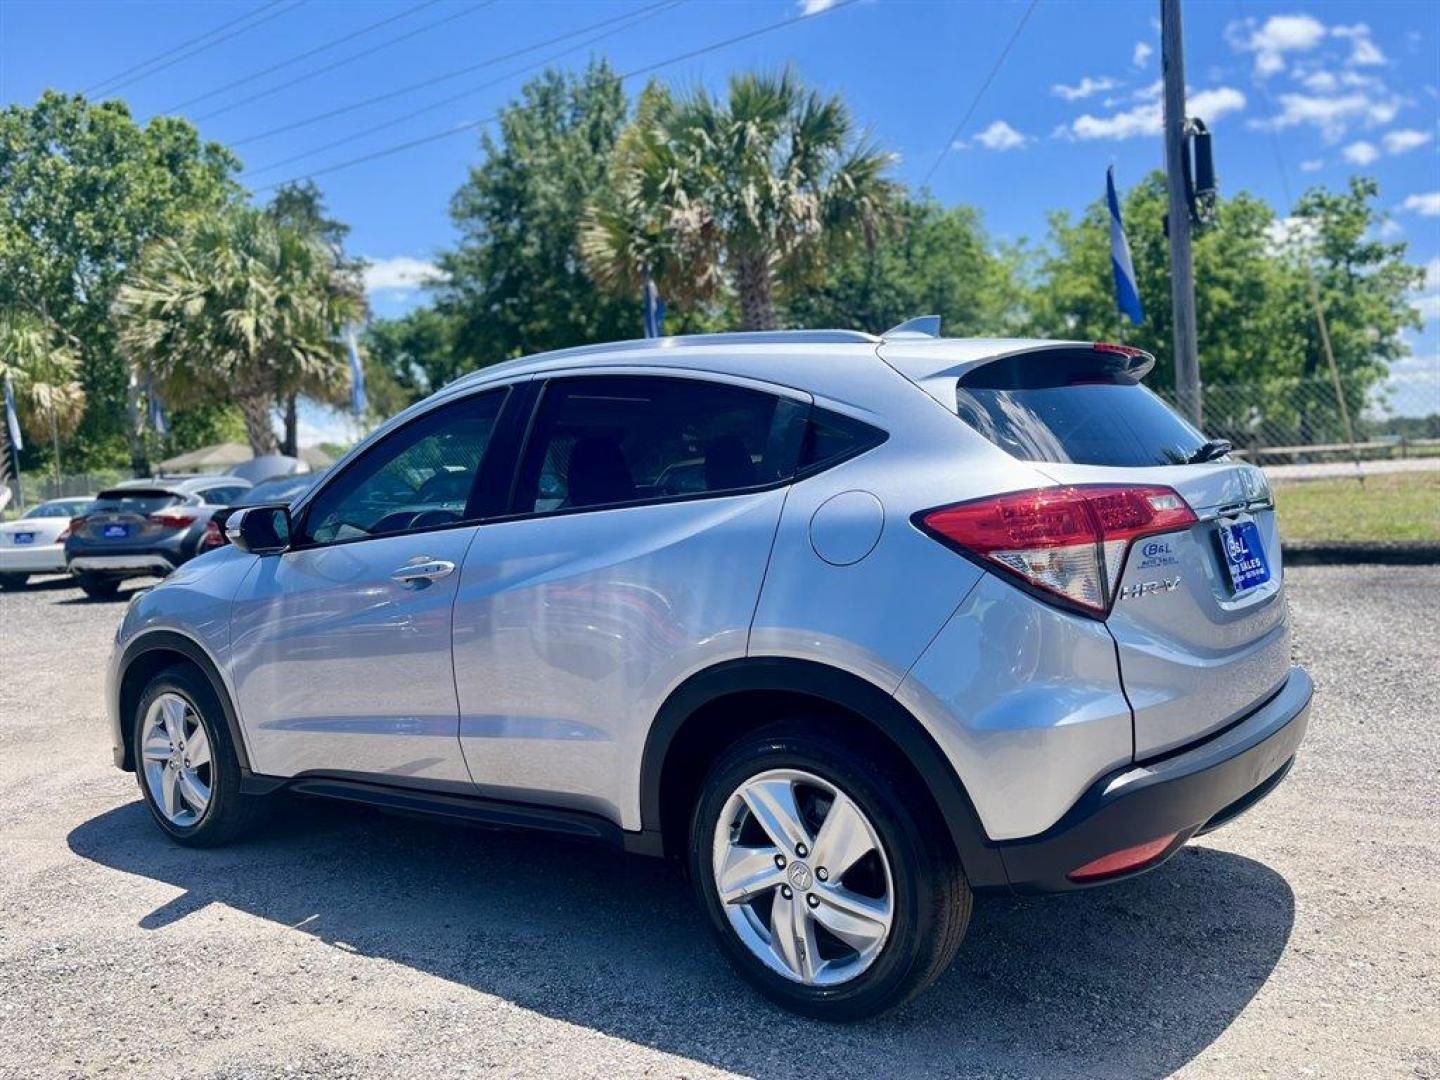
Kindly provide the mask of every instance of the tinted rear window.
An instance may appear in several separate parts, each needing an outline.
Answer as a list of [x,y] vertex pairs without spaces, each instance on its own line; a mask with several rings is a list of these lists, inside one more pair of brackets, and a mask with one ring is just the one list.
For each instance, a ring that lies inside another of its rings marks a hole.
[[146,515],[185,501],[183,496],[162,490],[141,489],[102,491],[90,508],[93,511],[117,511]]
[[980,367],[961,380],[957,390],[957,414],[987,439],[1016,458],[1029,461],[1131,467],[1183,464],[1205,443],[1202,435],[1119,364],[1100,354],[1071,350],[1002,360]]

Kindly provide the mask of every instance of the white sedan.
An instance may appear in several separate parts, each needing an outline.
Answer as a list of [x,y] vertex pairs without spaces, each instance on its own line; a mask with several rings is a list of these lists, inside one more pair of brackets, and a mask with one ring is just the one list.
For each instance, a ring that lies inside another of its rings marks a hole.
[[65,573],[66,569],[64,545],[71,519],[83,513],[94,497],[66,498],[48,501],[35,506],[18,520],[0,524],[0,589],[15,589],[23,587],[31,574]]

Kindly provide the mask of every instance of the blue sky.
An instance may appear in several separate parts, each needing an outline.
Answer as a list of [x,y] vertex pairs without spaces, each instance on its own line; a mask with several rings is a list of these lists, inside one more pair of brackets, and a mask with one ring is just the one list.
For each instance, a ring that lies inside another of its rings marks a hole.
[[[1077,210],[1101,194],[1108,164],[1125,186],[1160,164],[1158,1],[1042,0],[955,146],[946,141],[1025,11],[1025,0],[962,3],[867,0],[833,6],[826,0],[692,0],[483,67],[492,58],[652,6],[653,0],[291,0],[229,2],[6,0],[0,4],[0,101],[28,104],[46,87],[80,91],[234,19],[230,38],[114,89],[141,120],[169,110],[191,117],[206,138],[232,143],[457,69],[477,69],[388,100],[238,145],[247,183],[257,188],[486,117],[511,98],[534,64],[570,50],[554,63],[580,67],[591,53],[603,54],[625,73],[810,10],[816,13],[787,27],[659,69],[655,74],[675,84],[720,86],[731,70],[792,65],[812,85],[842,94],[882,145],[897,154],[896,178],[917,185],[945,151],[930,186],[941,201],[975,204],[997,238],[1043,240],[1049,210]],[[1277,137],[1293,195],[1314,183],[1337,187],[1357,170],[1379,178],[1388,235],[1409,241],[1411,261],[1429,268],[1429,284],[1416,300],[1429,321],[1406,368],[1440,373],[1440,5],[1429,0],[1263,3],[1256,0],[1190,0],[1184,11],[1190,110],[1213,129],[1222,191],[1250,190],[1282,207],[1282,186],[1270,137]],[[399,313],[424,298],[416,289],[436,251],[453,242],[447,202],[478,155],[473,128],[317,178],[335,214],[352,225],[351,249],[371,260],[371,299],[380,314]]]

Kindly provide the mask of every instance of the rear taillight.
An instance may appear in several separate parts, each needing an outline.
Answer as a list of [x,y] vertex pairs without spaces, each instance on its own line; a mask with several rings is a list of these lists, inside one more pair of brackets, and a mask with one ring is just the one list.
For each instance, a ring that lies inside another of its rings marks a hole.
[[227,543],[224,532],[213,518],[207,522],[205,534],[203,539],[202,546],[208,548],[222,546]]
[[939,540],[977,557],[1068,606],[1092,615],[1104,615],[1109,609],[1131,541],[1139,537],[1182,529],[1196,521],[1194,512],[1177,492],[1164,486],[1086,485],[1027,490],[944,507],[917,514],[917,524]]
[[177,511],[161,511],[148,515],[148,520],[152,523],[171,529],[187,527],[196,520],[196,516]]
[[73,534],[79,531],[85,524],[87,520],[86,516],[80,516],[72,517],[67,525],[57,537],[57,542],[61,542],[66,540]]

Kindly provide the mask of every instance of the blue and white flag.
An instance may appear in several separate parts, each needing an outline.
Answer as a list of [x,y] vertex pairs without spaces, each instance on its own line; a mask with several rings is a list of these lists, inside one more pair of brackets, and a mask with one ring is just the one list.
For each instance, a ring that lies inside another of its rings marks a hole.
[[348,351],[351,379],[351,410],[356,417],[363,416],[367,408],[367,401],[364,370],[358,350],[355,328],[349,325],[345,331],[345,339]]
[[23,444],[12,385],[7,374],[4,381],[3,391],[5,418],[10,444],[17,455],[23,448]]
[[657,338],[663,336],[666,307],[659,295],[658,290],[652,278],[647,274],[643,290],[644,312],[644,337],[649,338]]
[[147,385],[147,400],[150,425],[155,434],[163,438],[169,435],[168,418],[164,404],[160,396],[152,383]]
[[1134,325],[1143,325],[1144,317],[1130,250],[1123,225],[1115,187],[1112,164],[1107,171],[1107,199],[1110,217],[1111,257],[1114,279],[1117,308],[1130,319]]

